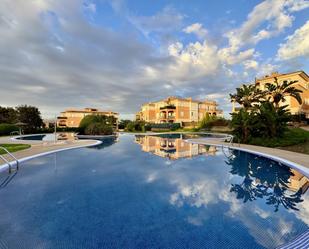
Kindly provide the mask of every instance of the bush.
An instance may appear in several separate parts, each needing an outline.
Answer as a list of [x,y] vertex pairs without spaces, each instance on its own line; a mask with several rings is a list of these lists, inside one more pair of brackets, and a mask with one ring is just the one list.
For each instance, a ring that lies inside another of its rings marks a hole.
[[254,145],[264,146],[269,147],[281,147],[299,144],[305,143],[305,142],[309,141],[309,132],[304,130],[300,128],[294,128],[290,129],[287,129],[283,134],[281,137],[272,138],[268,137],[269,138],[261,137],[252,137],[249,141],[248,143]]
[[88,135],[109,135],[113,134],[113,129],[110,125],[102,124],[104,123],[95,122],[97,123],[92,123],[87,126],[85,130],[85,134]]
[[144,132],[148,130],[150,130],[150,128],[148,124],[147,124],[143,121],[131,121],[127,123],[125,130],[131,132],[135,132],[137,131]]
[[213,126],[228,126],[230,125],[230,121],[225,119],[226,118],[218,117],[213,115],[209,115],[207,112],[206,114],[199,124],[199,128],[202,129],[206,129],[210,130]]
[[[113,132],[113,126],[115,122],[115,118],[111,116],[91,115],[89,115],[84,117],[80,123],[80,124],[78,129],[81,134],[87,134],[88,131],[88,135],[101,135],[112,134]],[[94,132],[98,132],[97,134]]]
[[0,124],[0,136],[9,135],[10,135],[11,132],[15,131],[19,131],[19,128],[17,126],[10,124]]

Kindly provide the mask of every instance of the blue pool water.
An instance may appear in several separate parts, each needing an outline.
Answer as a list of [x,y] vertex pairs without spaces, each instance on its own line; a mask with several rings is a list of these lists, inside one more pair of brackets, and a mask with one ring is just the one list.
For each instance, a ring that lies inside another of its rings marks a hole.
[[272,161],[242,152],[202,145],[189,144],[176,135],[171,137],[122,135],[116,140],[110,137],[97,147],[71,150],[40,157],[24,163],[18,172],[7,182],[8,172],[2,172],[0,176],[0,248],[195,248],[275,248],[292,240],[309,229],[309,212],[308,179],[296,171]]

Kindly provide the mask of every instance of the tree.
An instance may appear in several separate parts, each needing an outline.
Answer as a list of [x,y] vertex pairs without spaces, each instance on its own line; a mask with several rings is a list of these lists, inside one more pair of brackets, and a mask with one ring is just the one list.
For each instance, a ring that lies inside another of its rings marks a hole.
[[231,126],[234,128],[233,133],[236,137],[240,139],[241,142],[246,143],[248,142],[251,134],[257,122],[256,115],[256,113],[252,111],[250,112],[246,111],[243,107],[238,113],[232,113],[232,117]]
[[129,131],[131,132],[140,131],[145,132],[147,128],[146,127],[146,123],[143,121],[137,120],[139,121],[130,121],[127,125],[125,129],[127,130],[125,131]]
[[210,125],[209,125],[212,120],[216,119],[216,116],[209,115],[208,111],[204,116],[202,120],[201,120],[199,124],[199,128],[210,128]]
[[251,84],[247,85],[243,84],[242,87],[238,88],[236,88],[236,94],[230,94],[230,97],[232,102],[236,102],[245,108],[246,110],[251,108],[255,106],[255,104],[260,102],[263,98],[264,100],[265,93],[257,88],[254,84]]
[[118,128],[121,129],[125,129],[127,125],[132,121],[130,120],[121,120],[119,123]]
[[85,134],[88,135],[111,135],[113,133],[113,129],[112,126],[107,124],[96,122],[97,123],[92,123],[87,126],[85,130]]
[[287,123],[291,118],[290,114],[286,109],[287,106],[278,107],[276,108],[272,103],[268,102],[263,102],[260,106],[257,115],[257,123],[256,128],[259,133],[260,134],[255,134],[262,137],[268,137],[273,138],[282,136],[287,127]]
[[281,107],[279,104],[286,101],[285,97],[290,96],[296,99],[301,105],[301,90],[297,89],[293,86],[297,81],[293,81],[289,82],[285,81],[281,84],[279,84],[276,76],[273,84],[269,83],[265,84],[267,90],[263,91],[259,90],[255,85],[244,85],[240,88],[236,88],[236,94],[230,94],[231,101],[235,101],[243,106],[238,113],[233,113],[231,125],[234,129],[233,132],[242,142],[246,143],[250,142],[250,139],[261,138],[276,138],[283,135],[287,128],[287,123],[291,120],[291,116],[287,109],[287,105]]
[[266,83],[265,86],[267,90],[268,101],[273,103],[276,109],[280,108],[279,107],[279,103],[284,101],[285,103],[286,99],[285,97],[289,96],[294,98],[299,102],[297,103],[302,104],[302,101],[300,93],[302,93],[303,92],[299,89],[298,89],[293,86],[291,86],[299,81],[293,81],[287,82],[289,81],[283,81],[283,83],[279,84],[277,77],[274,78],[274,83]]
[[27,132],[33,132],[42,127],[43,125],[43,121],[41,117],[41,114],[37,107],[25,105],[21,105],[16,107],[18,121],[25,124],[24,126],[24,130]]
[[86,115],[81,121],[79,127],[80,133],[84,134],[95,135],[103,135],[112,134],[113,132],[113,127],[117,119],[113,116],[97,115]]
[[13,124],[17,122],[17,113],[15,109],[10,107],[1,107],[0,105],[0,124],[2,123]]

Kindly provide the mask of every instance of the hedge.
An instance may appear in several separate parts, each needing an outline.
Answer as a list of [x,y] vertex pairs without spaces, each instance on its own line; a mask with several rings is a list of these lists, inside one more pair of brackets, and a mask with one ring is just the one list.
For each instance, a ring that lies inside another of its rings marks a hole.
[[11,132],[15,131],[19,131],[19,128],[16,126],[12,124],[6,124],[2,123],[1,125],[0,123],[0,136],[9,135],[10,135]]
[[149,126],[153,129],[163,129],[176,130],[180,128],[181,127],[180,123],[160,123],[158,124],[149,124]]

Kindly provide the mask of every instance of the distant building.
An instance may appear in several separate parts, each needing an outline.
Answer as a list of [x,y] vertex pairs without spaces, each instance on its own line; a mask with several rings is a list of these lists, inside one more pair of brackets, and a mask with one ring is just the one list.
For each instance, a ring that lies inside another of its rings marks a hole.
[[115,112],[108,111],[104,111],[93,108],[86,108],[82,110],[76,109],[69,109],[62,112],[61,113],[59,117],[57,117],[57,126],[60,127],[71,127],[78,128],[81,121],[85,116],[90,115],[112,116],[116,118],[116,122],[118,123],[118,120],[119,114]]
[[43,121],[45,129],[46,128],[54,128],[55,124],[55,120],[51,119],[44,119]]
[[169,98],[160,101],[152,102],[142,105],[141,111],[136,114],[136,119],[145,121],[151,123],[180,123],[184,126],[193,126],[203,119],[206,114],[217,116],[223,116],[223,111],[218,109],[218,104],[214,101],[210,101],[206,100],[204,101],[192,100],[192,98],[188,98],[168,97]]
[[276,77],[279,83],[279,84],[284,82],[285,81],[296,81],[298,82],[291,86],[293,86],[298,89],[302,90],[301,96],[302,100],[302,104],[299,104],[295,98],[291,97],[286,97],[286,101],[280,104],[284,105],[288,105],[289,110],[293,114],[305,114],[306,118],[309,118],[309,76],[303,71],[298,71],[289,73],[283,74],[281,74],[277,72],[272,73],[271,75],[267,75],[261,78],[259,78],[255,80],[255,84],[259,89],[264,90],[265,90],[265,84],[268,83],[274,83]]

